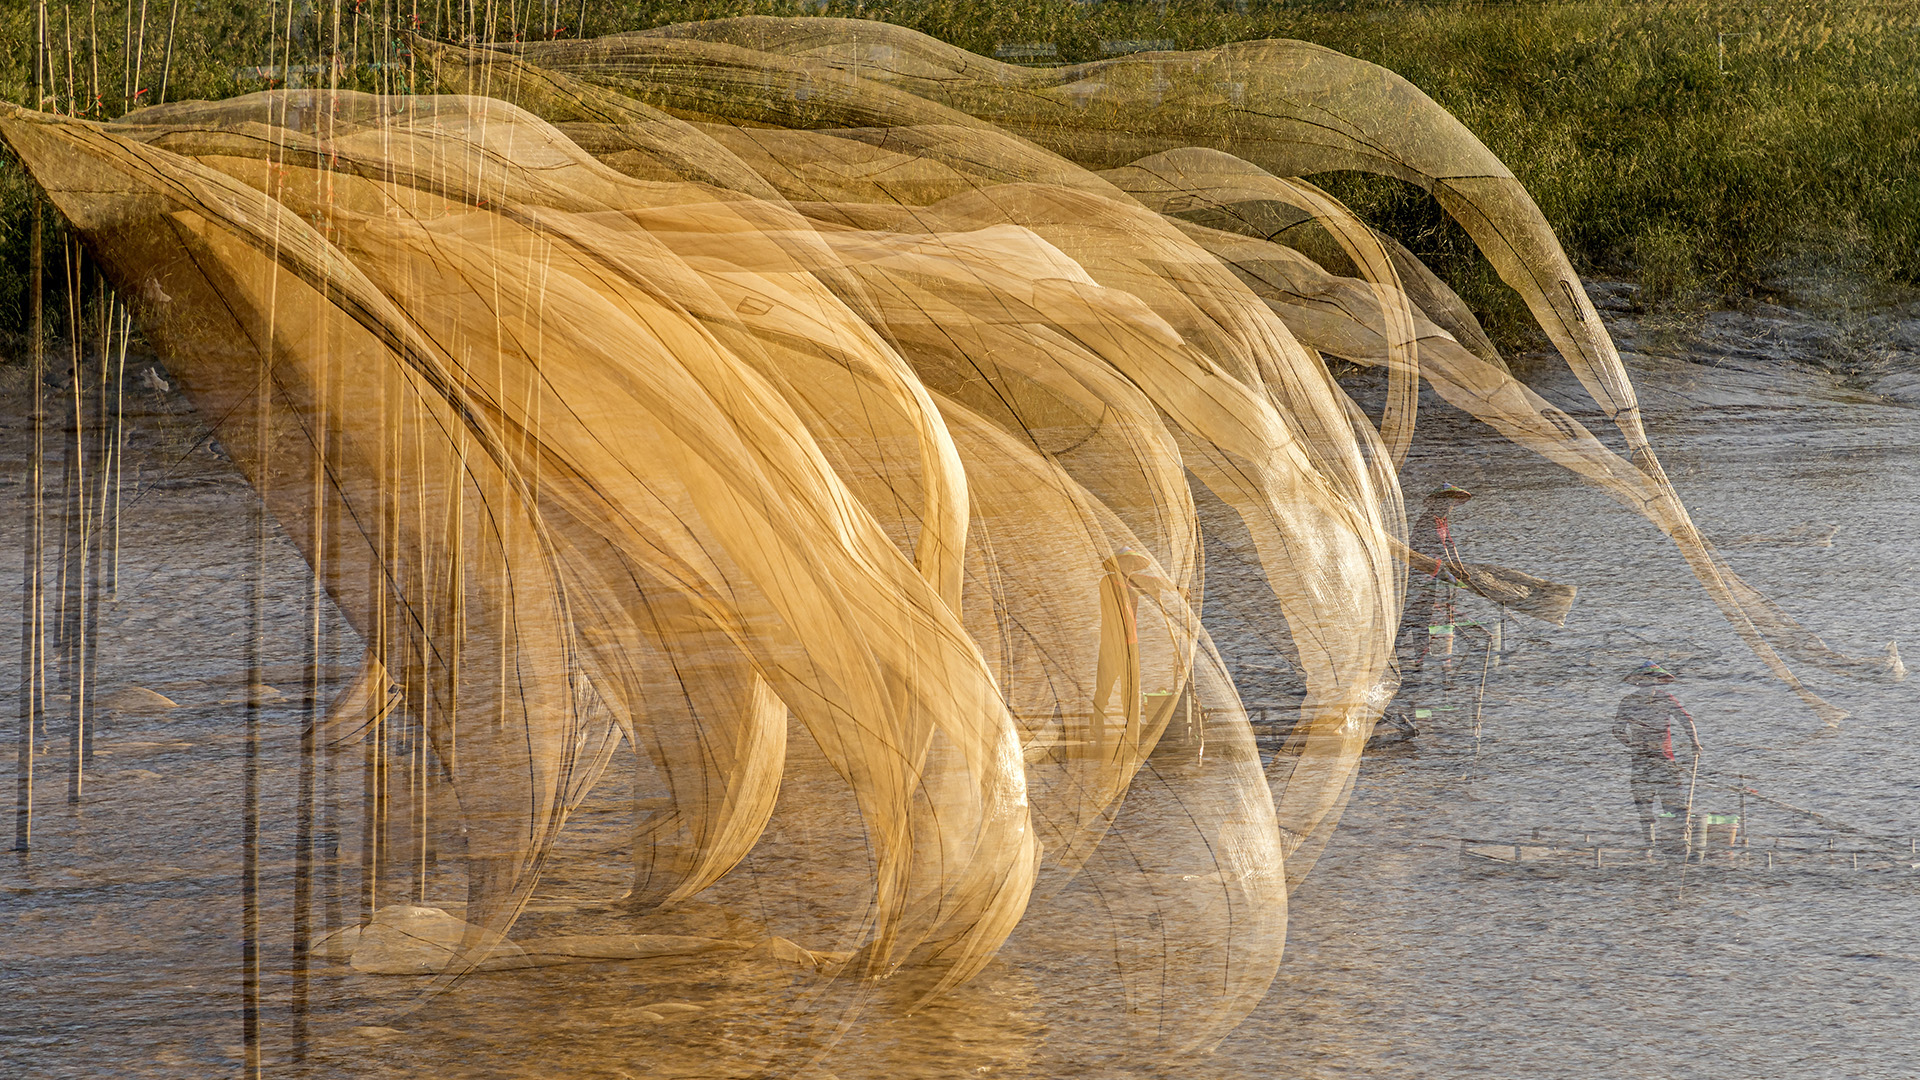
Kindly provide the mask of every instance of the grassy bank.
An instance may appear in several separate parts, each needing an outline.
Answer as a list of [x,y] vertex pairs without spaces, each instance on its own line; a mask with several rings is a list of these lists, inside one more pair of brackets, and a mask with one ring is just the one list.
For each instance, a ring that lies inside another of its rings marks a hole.
[[[1732,0],[1671,0],[1631,5],[1585,0],[1540,3],[1449,3],[1075,2],[1071,0],[897,0],[819,5],[757,0],[561,0],[558,6],[528,2],[494,26],[494,36],[598,33],[748,12],[832,14],[887,19],[991,56],[999,50],[1048,62],[1075,62],[1153,43],[1186,49],[1260,37],[1301,37],[1386,66],[1414,81],[1480,135],[1532,191],[1583,273],[1635,276],[1659,302],[1702,302],[1770,291],[1794,267],[1870,282],[1920,285],[1920,5],[1859,0],[1782,0],[1765,8]],[[247,67],[318,58],[331,38],[331,4],[300,2],[289,52],[284,21],[274,34],[268,13],[285,6],[231,1],[181,5],[169,96],[222,96],[260,86]],[[1398,234],[1458,285],[1498,333],[1518,334],[1518,319],[1466,242],[1422,193],[1392,181],[1348,175],[1328,182],[1368,218]],[[11,170],[0,176],[0,327],[20,325],[26,189]],[[122,11],[99,14],[100,93],[74,95],[101,115],[117,114],[125,103]],[[26,2],[0,17],[0,97],[24,102],[32,22]],[[378,59],[390,39],[374,29],[386,5],[347,0],[340,31],[361,61]],[[157,91],[168,3],[149,2],[143,102]],[[79,85],[90,84],[88,25],[74,25]],[[465,28],[439,23],[446,6],[423,4],[422,24],[427,32],[458,36]],[[63,58],[65,6],[51,4]]]

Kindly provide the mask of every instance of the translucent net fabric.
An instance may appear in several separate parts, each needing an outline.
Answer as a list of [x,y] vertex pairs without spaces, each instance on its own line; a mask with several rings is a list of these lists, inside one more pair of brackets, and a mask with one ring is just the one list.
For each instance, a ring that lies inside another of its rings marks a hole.
[[[328,737],[350,739],[389,684],[423,726],[459,804],[471,931],[446,978],[469,971],[514,923],[565,820],[628,740],[666,791],[635,823],[631,904],[644,911],[687,902],[750,858],[777,807],[856,805],[864,850],[812,852],[784,895],[805,904],[827,880],[859,897],[808,947],[845,953],[843,979],[895,975],[932,994],[975,976],[1026,919],[1061,928],[1050,945],[1111,955],[1142,1042],[1178,1048],[1217,1043],[1266,993],[1281,955],[1288,898],[1336,824],[1372,725],[1397,685],[1393,649],[1409,566],[1432,570],[1436,553],[1409,550],[1396,470],[1413,436],[1420,382],[1506,437],[1595,483],[1669,534],[1752,650],[1825,718],[1838,714],[1798,682],[1778,653],[1836,669],[1898,678],[1899,659],[1841,657],[1737,579],[1693,527],[1647,442],[1621,361],[1535,205],[1479,141],[1416,89],[1387,71],[1302,42],[1268,41],[1045,70],[1009,67],[882,23],[748,18],[489,52],[414,41],[418,97],[297,90],[151,108],[106,125],[9,110],[0,131],[134,304],[142,327],[369,647],[363,682],[335,711]],[[1421,183],[1474,236],[1620,432],[1624,456],[1512,377],[1458,296],[1301,175],[1368,169]],[[1301,674],[1291,751],[1263,770],[1235,689],[1201,622],[1209,543],[1235,547],[1260,567],[1271,601],[1249,607]],[[1469,587],[1518,611],[1560,622],[1572,590],[1500,567],[1459,567]],[[1385,408],[1366,416],[1330,377],[1321,353],[1388,369]],[[796,739],[817,746],[840,790],[795,779]]]

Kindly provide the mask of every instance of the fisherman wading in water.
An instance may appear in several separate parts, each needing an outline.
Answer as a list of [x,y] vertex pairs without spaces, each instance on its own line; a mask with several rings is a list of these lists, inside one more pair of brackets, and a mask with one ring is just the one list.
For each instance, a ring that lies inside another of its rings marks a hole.
[[1457,629],[1478,624],[1462,621],[1457,614],[1458,597],[1464,586],[1461,576],[1462,563],[1450,514],[1472,495],[1468,491],[1449,483],[1429,495],[1407,535],[1410,549],[1437,560],[1431,571],[1416,574],[1411,580],[1395,645],[1401,672],[1401,692],[1382,718],[1382,725],[1400,729],[1402,739],[1418,733],[1414,720],[1428,718],[1440,692],[1451,688]]
[[1651,842],[1666,841],[1669,845],[1686,843],[1692,781],[1701,748],[1692,717],[1666,688],[1676,677],[1650,659],[1623,680],[1636,687],[1619,702],[1613,729],[1614,736],[1629,749],[1631,761],[1630,786],[1636,807]]

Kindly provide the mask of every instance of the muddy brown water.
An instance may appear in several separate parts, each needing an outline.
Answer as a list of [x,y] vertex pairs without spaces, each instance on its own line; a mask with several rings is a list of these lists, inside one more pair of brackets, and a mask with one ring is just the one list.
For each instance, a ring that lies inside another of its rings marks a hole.
[[[312,977],[309,1061],[292,1067],[289,926],[305,575],[277,536],[269,549],[268,680],[283,694],[261,713],[264,1042],[268,1070],[316,1076],[591,1077],[794,1075],[792,1048],[817,1049],[809,1076],[1773,1077],[1910,1075],[1920,942],[1920,858],[1899,859],[1900,840],[1919,834],[1915,687],[1803,672],[1852,718],[1829,733],[1747,653],[1657,531],[1568,475],[1484,434],[1428,396],[1405,486],[1410,493],[1451,481],[1477,493],[1459,519],[1467,553],[1581,587],[1567,627],[1512,621],[1479,699],[1479,656],[1469,651],[1418,739],[1368,756],[1335,841],[1291,901],[1287,954],[1271,992],[1214,1053],[1173,1061],[1140,1056],[1116,1036],[1130,1018],[1115,973],[1076,950],[1076,936],[1109,928],[1042,923],[1016,936],[1018,955],[942,1003],[911,1012],[902,993],[838,985],[783,964],[697,957],[482,973],[413,1012],[423,981],[318,964]],[[205,446],[183,404],[145,392],[129,449],[119,595],[100,615],[99,689],[144,685],[180,708],[102,722],[84,808],[66,806],[65,718],[55,703],[46,755],[38,760],[36,850],[0,862],[0,1073],[37,1077],[233,1075],[241,1067],[240,901],[243,653],[250,586],[249,489]],[[1911,636],[1920,599],[1920,410],[1762,355],[1681,358],[1652,348],[1629,355],[1669,472],[1709,537],[1775,537],[1727,548],[1735,569],[1839,648],[1862,654]],[[1850,832],[1718,787],[1700,796],[1707,811],[1747,814],[1748,848],[1707,851],[1707,865],[1569,860],[1507,868],[1462,856],[1462,838],[1558,848],[1638,850],[1624,751],[1607,733],[1624,674],[1650,655],[1680,671],[1676,691],[1699,722],[1708,772],[1848,826]],[[687,910],[637,928],[755,940],[771,932],[832,949],[848,905],[806,853],[861,849],[852,804],[822,794],[777,813],[763,852]],[[616,775],[583,807],[517,936],[633,930],[617,908],[628,781]],[[315,929],[358,918],[358,755],[328,778],[338,810],[315,825],[340,837],[341,874],[316,873]],[[1286,700],[1285,664],[1224,615],[1215,633],[1249,701]],[[22,417],[8,410],[0,567],[20,566]],[[334,680],[358,656],[354,636],[329,615],[325,637]],[[444,865],[429,882],[431,904],[459,895]],[[1572,380],[1544,378],[1544,393],[1573,408]],[[17,710],[10,667],[0,708],[9,736]],[[6,592],[6,655],[13,654],[18,594]],[[831,1028],[854,993],[867,998],[848,1030]],[[796,740],[797,777],[825,769]],[[1221,566],[1209,589],[1233,590],[1234,568]],[[0,789],[14,791],[10,736]],[[1751,855],[1792,850],[1769,871]]]

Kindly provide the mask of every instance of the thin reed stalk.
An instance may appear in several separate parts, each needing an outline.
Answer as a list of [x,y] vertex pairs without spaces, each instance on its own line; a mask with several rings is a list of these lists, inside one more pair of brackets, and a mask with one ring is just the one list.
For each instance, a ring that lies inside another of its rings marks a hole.
[[80,111],[77,104],[72,27],[72,12],[71,3],[63,7],[63,20],[67,77],[67,103],[66,112],[70,115],[78,115]]
[[133,56],[133,66],[128,103],[128,109],[137,105],[139,96],[142,91],[141,78],[144,72],[144,47],[146,35],[148,0],[141,0],[138,31]]
[[341,18],[341,7],[344,0],[335,0],[332,9],[330,35],[330,47],[328,53],[328,87],[330,92],[337,92],[341,70],[340,54]]
[[123,0],[123,45],[120,57],[122,72],[122,95],[118,113],[123,114],[127,111],[134,90],[133,83],[136,76],[132,63],[135,52],[133,35],[134,23],[133,0]]
[[103,110],[103,105],[100,95],[98,37],[98,0],[93,0],[90,5],[88,43],[90,70],[88,115],[98,116]]
[[165,103],[167,96],[178,16],[179,0],[172,0],[170,11],[168,30],[164,55],[162,76],[156,103]]

